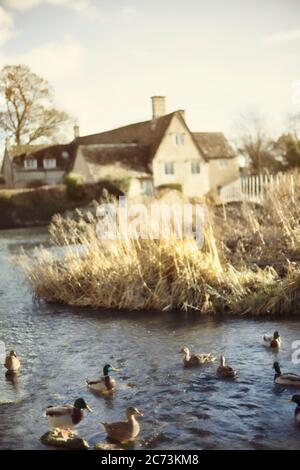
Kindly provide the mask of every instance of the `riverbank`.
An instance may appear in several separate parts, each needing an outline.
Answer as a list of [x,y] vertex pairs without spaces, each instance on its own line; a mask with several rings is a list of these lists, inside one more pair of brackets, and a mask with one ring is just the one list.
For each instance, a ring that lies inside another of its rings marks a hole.
[[0,229],[7,229],[31,227],[49,225],[54,214],[62,214],[74,211],[76,208],[85,207],[95,200],[98,200],[103,191],[104,187],[108,189],[110,193],[115,195],[122,194],[114,185],[107,183],[85,184],[80,184],[73,191],[67,185],[47,186],[30,189],[8,190],[10,189],[0,190]]
[[[56,216],[50,228],[53,244],[64,249],[65,255],[59,258],[45,249],[37,250],[34,258],[25,255],[20,260],[30,287],[35,296],[46,301],[70,305],[115,310],[171,310],[196,311],[200,314],[244,315],[258,316],[265,315],[287,316],[299,314],[300,284],[300,271],[299,267],[300,249],[299,224],[300,216],[299,191],[288,187],[273,188],[267,196],[263,207],[250,204],[234,204],[223,208],[207,207],[204,246],[200,249],[195,241],[171,236],[167,239],[153,240],[126,240],[118,239],[108,246],[101,244],[96,233],[97,220],[91,213],[88,217],[78,215],[78,220],[68,221]],[[74,250],[74,244],[83,246],[84,250]]]

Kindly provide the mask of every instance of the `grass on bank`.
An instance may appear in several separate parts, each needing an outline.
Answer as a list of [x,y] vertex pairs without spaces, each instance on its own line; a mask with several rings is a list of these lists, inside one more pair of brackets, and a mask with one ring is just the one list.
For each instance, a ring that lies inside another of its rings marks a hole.
[[[82,216],[79,211],[77,220],[65,220],[58,216],[53,219],[50,229],[53,245],[64,249],[64,255],[59,257],[53,251],[37,248],[33,256],[24,254],[19,260],[32,291],[39,299],[71,305],[123,310],[195,310],[203,314],[210,313],[256,315],[289,315],[298,313],[300,294],[300,273],[297,258],[300,254],[299,234],[300,208],[300,192],[298,187],[271,187],[263,207],[246,204],[238,205],[233,213],[227,208],[221,213],[210,207],[206,219],[204,247],[200,250],[193,239],[177,239],[173,236],[166,240],[118,240],[108,244],[101,243],[95,231],[96,219],[92,214]],[[279,258],[281,265],[279,270],[276,264]]]

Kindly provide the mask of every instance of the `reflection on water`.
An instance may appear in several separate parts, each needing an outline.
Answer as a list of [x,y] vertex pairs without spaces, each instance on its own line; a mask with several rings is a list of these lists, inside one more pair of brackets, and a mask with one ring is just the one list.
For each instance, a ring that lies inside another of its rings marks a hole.
[[[43,413],[46,406],[68,403],[80,396],[84,397],[95,411],[78,426],[78,432],[92,444],[106,439],[99,422],[119,419],[128,405],[132,404],[144,412],[140,440],[135,444],[135,448],[172,449],[274,449],[283,448],[298,449],[300,430],[293,421],[294,408],[286,402],[291,395],[291,391],[274,387],[272,365],[276,356],[283,368],[300,372],[291,362],[291,342],[300,338],[300,324],[293,321],[276,323],[239,320],[221,321],[201,319],[182,314],[126,314],[118,312],[107,313],[34,303],[24,284],[22,273],[9,262],[9,256],[16,254],[22,245],[32,248],[39,243],[48,243],[44,230],[0,231],[0,341],[5,341],[7,350],[15,349],[22,359],[22,367],[19,375],[13,378],[6,376],[4,367],[0,367],[0,448],[44,448],[38,438],[48,429]],[[236,381],[219,380],[216,376],[216,365],[208,365],[201,369],[183,369],[181,356],[178,352],[183,345],[205,352],[224,353],[230,364],[239,371]],[[111,363],[121,371],[115,374],[119,387],[115,397],[99,398],[85,388],[85,379],[100,371],[105,363]],[[279,329],[284,341],[282,349],[278,354],[265,350],[261,343],[262,334]]]

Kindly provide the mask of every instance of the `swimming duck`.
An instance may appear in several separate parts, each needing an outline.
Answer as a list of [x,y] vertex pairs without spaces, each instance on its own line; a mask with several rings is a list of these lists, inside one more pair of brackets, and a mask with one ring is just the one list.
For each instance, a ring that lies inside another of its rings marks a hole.
[[[68,437],[74,435],[73,428],[82,421],[84,415],[83,410],[88,410],[86,411],[92,412],[91,408],[88,406],[83,398],[79,398],[75,400],[74,405],[68,405],[55,407],[51,406],[48,407],[45,412],[45,415],[48,419],[49,424],[52,429],[59,430],[59,434],[60,434],[64,437]],[[66,431],[65,436],[63,431]]]
[[6,357],[4,365],[8,371],[8,372],[13,373],[17,373],[20,368],[20,361],[15,351],[10,351],[10,352]]
[[292,373],[286,373],[282,374],[281,371],[280,366],[278,362],[274,362],[273,367],[275,370],[274,382],[281,385],[296,386],[300,387],[300,376],[296,374]]
[[298,423],[300,423],[300,395],[293,395],[293,397],[288,401],[291,403],[295,403],[297,405],[295,409],[295,418]]
[[211,353],[201,353],[190,355],[190,353],[189,348],[185,347],[180,350],[180,353],[183,353],[184,356],[183,361],[184,366],[188,367],[189,366],[195,366],[202,365],[208,363],[214,362],[216,359]]
[[141,417],[144,415],[137,408],[133,407],[127,407],[126,413],[127,421],[110,423],[101,423],[103,426],[109,438],[113,440],[118,442],[123,443],[134,440],[138,435],[140,431],[140,426],[136,418],[137,417]]
[[225,362],[225,357],[222,355],[221,354],[220,360],[220,364],[217,370],[218,375],[223,378],[233,378],[236,376],[237,372],[231,367],[226,365]]
[[275,349],[276,348],[278,349],[281,345],[281,338],[278,331],[275,331],[273,335],[274,336],[270,336],[264,335],[263,339],[264,343],[265,348],[266,347]]
[[116,389],[116,381],[109,375],[111,371],[112,372],[118,371],[118,369],[113,368],[110,364],[106,364],[103,369],[103,376],[98,379],[94,380],[86,380],[87,385],[90,390],[105,395],[114,393]]

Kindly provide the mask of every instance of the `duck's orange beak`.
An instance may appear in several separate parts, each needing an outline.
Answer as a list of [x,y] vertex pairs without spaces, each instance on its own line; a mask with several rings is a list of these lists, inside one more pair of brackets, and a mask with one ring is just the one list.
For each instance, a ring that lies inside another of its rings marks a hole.
[[90,405],[86,405],[86,410],[90,412],[91,413],[94,411],[88,406]]

